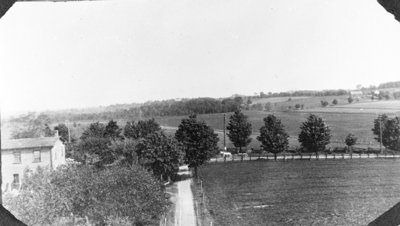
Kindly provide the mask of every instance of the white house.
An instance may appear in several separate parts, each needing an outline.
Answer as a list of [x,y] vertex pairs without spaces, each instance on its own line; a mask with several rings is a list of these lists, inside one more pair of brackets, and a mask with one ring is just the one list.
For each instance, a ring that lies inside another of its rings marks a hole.
[[2,173],[2,191],[5,192],[20,188],[21,181],[23,177],[25,169],[36,170],[38,166],[42,167],[46,167],[50,169],[54,169],[58,166],[66,163],[65,156],[65,147],[64,145],[57,135],[53,137],[32,138],[7,140],[2,141],[2,147],[1,151],[2,157],[1,161]]
[[352,90],[354,91],[350,91],[350,96],[353,98],[359,98],[363,96],[363,92],[360,90]]

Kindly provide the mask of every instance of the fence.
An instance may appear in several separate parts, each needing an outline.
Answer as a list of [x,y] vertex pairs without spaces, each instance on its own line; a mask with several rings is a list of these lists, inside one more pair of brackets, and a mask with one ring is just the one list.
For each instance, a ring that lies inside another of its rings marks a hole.
[[213,220],[208,210],[208,203],[204,190],[203,185],[203,181],[200,179],[194,179],[193,181],[192,188],[194,197],[194,201],[196,218],[196,225],[199,226],[213,226],[214,224]]
[[[317,160],[340,159],[360,159],[383,158],[400,158],[400,154],[391,153],[391,154],[387,153],[383,154],[369,153],[352,153],[348,154],[344,153],[336,153],[330,154],[326,153],[320,154],[311,153],[307,154],[299,154],[287,153],[285,154],[280,154],[276,156],[276,160]],[[209,159],[209,163],[228,162],[250,161],[255,160],[275,160],[275,155],[267,155],[251,156],[242,155],[238,156],[232,155],[232,157],[220,157]]]

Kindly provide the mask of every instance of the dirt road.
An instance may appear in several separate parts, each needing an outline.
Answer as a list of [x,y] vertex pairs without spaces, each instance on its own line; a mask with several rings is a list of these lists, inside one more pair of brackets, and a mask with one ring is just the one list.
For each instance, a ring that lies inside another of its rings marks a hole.
[[[191,184],[192,180],[193,179],[189,178],[184,180],[177,182],[176,181],[177,187],[176,206],[175,215],[175,226],[196,226],[196,218],[194,209],[193,196],[191,189]],[[178,173],[181,175],[187,175],[191,173],[188,171]]]

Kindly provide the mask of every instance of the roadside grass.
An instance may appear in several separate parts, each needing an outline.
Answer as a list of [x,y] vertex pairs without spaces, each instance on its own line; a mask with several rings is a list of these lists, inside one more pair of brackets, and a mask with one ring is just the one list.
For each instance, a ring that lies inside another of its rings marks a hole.
[[216,225],[366,225],[399,201],[398,192],[400,188],[400,160],[376,159],[356,159],[351,160],[297,161],[256,161],[213,164],[207,164],[199,169],[199,174],[202,179],[210,213]]

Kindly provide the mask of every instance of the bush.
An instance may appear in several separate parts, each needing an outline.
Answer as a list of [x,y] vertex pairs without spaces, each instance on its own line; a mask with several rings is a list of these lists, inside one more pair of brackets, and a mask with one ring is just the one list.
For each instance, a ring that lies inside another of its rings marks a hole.
[[355,100],[351,97],[348,98],[348,103],[351,103]]
[[338,104],[338,100],[336,99],[335,98],[332,102],[333,105],[337,105]]
[[323,107],[325,107],[329,105],[330,104],[326,101],[321,101],[322,108]]
[[129,220],[134,225],[146,225],[158,222],[158,217],[166,210],[167,204],[161,185],[151,174],[135,165],[131,167],[114,166],[101,169],[84,165],[79,165],[75,166],[65,166],[53,172],[39,168],[36,173],[30,176],[26,175],[20,193],[14,197],[7,196],[4,201],[5,206],[18,218],[29,225],[49,225],[63,218],[65,222],[72,221],[72,218],[79,219],[88,219],[89,222],[98,225],[107,225],[111,221],[117,222]]

